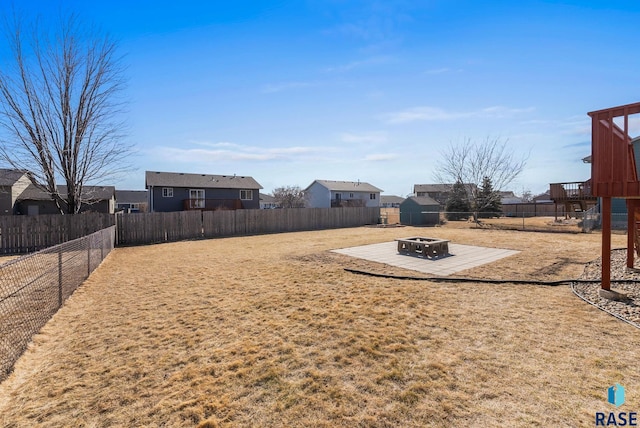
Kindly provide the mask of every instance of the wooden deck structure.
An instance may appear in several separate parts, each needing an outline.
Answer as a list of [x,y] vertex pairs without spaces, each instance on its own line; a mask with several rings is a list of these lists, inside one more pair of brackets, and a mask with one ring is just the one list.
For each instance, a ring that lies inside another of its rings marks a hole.
[[640,147],[634,148],[634,143],[640,143],[638,139],[634,140],[629,134],[629,116],[640,113],[640,102],[596,111],[588,113],[592,120],[591,190],[594,196],[602,198],[601,212],[602,216],[602,290],[610,290],[611,246],[611,202],[613,197],[626,199],[628,212],[627,267],[634,267],[634,244],[640,240],[637,219],[640,219],[640,184],[636,156],[640,156]]
[[[554,183],[550,183],[550,198],[556,205],[563,205],[564,209],[565,215],[570,216],[573,214],[586,211],[597,203],[597,197],[592,193],[591,184],[591,179],[583,182],[576,182]],[[556,220],[557,218],[557,208],[556,210]]]
[[183,210],[185,211],[198,210],[203,211],[226,210],[232,210],[243,209],[244,207],[240,199],[183,199]]

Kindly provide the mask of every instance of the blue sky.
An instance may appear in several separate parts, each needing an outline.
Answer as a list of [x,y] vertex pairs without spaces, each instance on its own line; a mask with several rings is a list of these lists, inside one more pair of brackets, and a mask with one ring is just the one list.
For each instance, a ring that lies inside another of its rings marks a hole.
[[[382,1],[158,1],[30,1],[28,10],[47,19],[62,10],[74,10],[118,39],[126,68],[129,130],[127,141],[137,149],[132,161],[136,170],[115,184],[120,189],[144,189],[144,170],[251,175],[268,191],[283,185],[307,186],[315,179],[366,181],[384,190],[384,194],[408,195],[414,184],[434,182],[433,170],[447,146],[468,138],[480,141],[488,137],[504,139],[517,155],[530,155],[523,175],[506,190],[544,192],[550,182],[587,180],[591,170],[580,159],[590,153],[590,111],[640,101],[640,56],[636,53],[640,31],[640,2],[630,1]],[[640,133],[640,121],[633,120],[634,132]]]

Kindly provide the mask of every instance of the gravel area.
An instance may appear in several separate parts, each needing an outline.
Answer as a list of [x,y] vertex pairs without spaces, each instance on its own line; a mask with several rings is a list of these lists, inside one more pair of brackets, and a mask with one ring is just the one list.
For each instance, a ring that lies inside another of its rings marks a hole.
[[[599,296],[599,291],[601,287],[601,283],[574,283],[572,287],[575,293],[579,296],[603,310],[640,328],[640,269],[636,268],[640,262],[636,261],[636,266],[633,270],[626,267],[626,249],[614,250],[611,253],[611,280],[632,280],[638,282],[624,282],[616,283],[612,282],[611,286],[611,290],[625,294],[630,300],[626,302],[619,302],[603,298]],[[601,278],[601,257],[586,265],[583,274],[577,279],[585,279],[592,280]]]

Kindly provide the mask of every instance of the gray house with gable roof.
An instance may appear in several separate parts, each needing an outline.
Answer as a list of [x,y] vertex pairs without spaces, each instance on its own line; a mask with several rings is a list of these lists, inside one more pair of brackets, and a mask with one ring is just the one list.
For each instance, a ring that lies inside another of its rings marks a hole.
[[13,169],[0,169],[0,215],[9,215],[18,214],[19,208],[17,205],[18,199],[20,195],[31,183],[26,172],[24,171]]
[[[60,214],[60,211],[50,194],[31,184],[20,194],[16,201],[16,209],[20,214],[31,215],[54,214]],[[81,198],[82,198],[80,212],[97,212],[114,214],[115,210],[115,186],[83,186]],[[67,185],[57,185],[57,191],[64,200],[68,197]],[[61,209],[66,210],[64,202]]]
[[145,190],[116,190],[116,211],[135,212],[148,212],[148,192]]
[[368,183],[364,182],[321,180],[314,180],[304,191],[307,204],[308,207],[315,208],[346,207],[380,207],[380,194],[382,190]]
[[260,203],[259,190],[263,188],[256,180],[248,176],[199,174],[145,171],[145,186],[148,191],[150,212],[165,212],[191,210],[211,210],[260,209]]
[[[453,184],[414,184],[414,196],[419,197],[428,197],[436,201],[444,208],[453,187]],[[472,200],[472,195],[476,189],[476,185],[467,183],[464,186],[470,200]]]

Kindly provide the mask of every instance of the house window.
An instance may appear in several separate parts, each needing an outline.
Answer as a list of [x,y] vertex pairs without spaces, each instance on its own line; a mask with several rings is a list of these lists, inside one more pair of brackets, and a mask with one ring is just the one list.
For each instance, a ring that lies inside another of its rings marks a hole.
[[190,208],[205,208],[205,193],[204,189],[190,189],[189,196]]
[[374,200],[376,199],[376,195],[375,193],[371,193],[370,196],[370,200]]
[[350,193],[350,198],[353,199],[354,197],[354,193]]
[[170,198],[168,197],[173,197],[173,188],[162,188],[162,196],[165,197]]
[[240,199],[243,200],[253,200],[253,191],[251,190],[240,190]]

